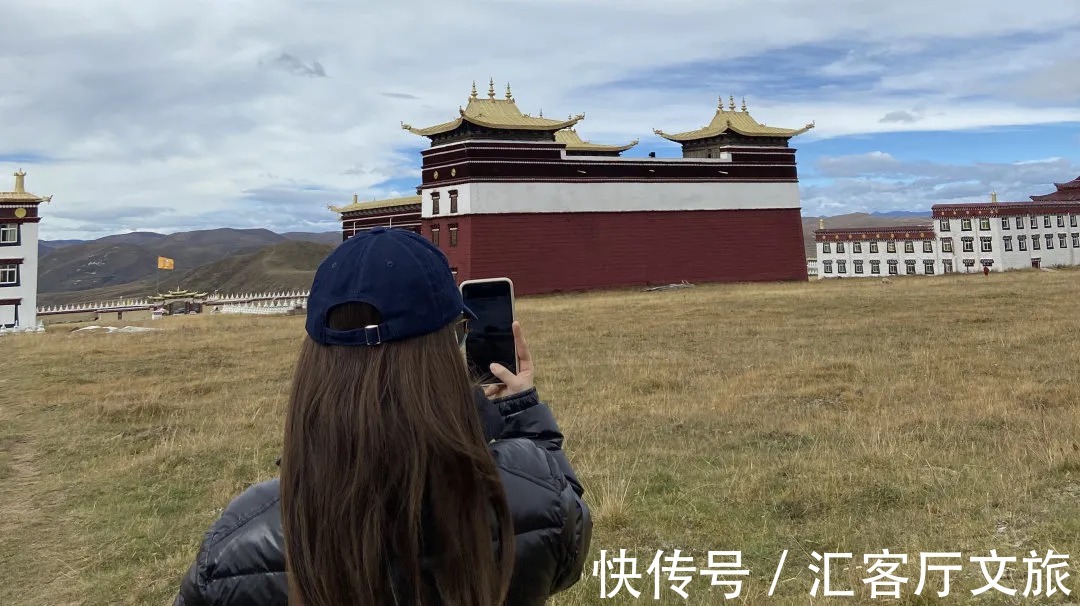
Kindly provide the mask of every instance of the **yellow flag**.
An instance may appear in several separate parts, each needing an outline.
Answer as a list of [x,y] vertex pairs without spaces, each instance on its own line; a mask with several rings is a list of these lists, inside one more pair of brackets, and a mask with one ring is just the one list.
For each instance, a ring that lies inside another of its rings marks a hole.
[[158,269],[163,269],[170,270],[174,269],[174,260],[171,258],[162,257],[158,256]]

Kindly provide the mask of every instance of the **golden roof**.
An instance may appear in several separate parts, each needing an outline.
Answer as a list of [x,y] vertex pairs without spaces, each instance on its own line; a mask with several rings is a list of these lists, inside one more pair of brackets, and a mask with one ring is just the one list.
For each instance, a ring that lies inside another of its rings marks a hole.
[[555,133],[555,141],[559,143],[564,143],[568,151],[595,151],[618,152],[625,151],[637,145],[639,141],[636,139],[630,143],[622,146],[598,144],[593,143],[582,140],[573,128],[560,130]]
[[421,204],[421,196],[418,195],[380,200],[360,202],[357,195],[354,195],[352,203],[346,206],[338,207],[331,205],[327,207],[333,212],[342,213],[354,211],[365,210],[378,209],[417,204]]
[[748,112],[744,99],[740,110],[736,109],[733,95],[730,99],[729,109],[725,109],[721,98],[715,115],[710,124],[704,127],[694,130],[676,134],[669,134],[657,129],[653,129],[655,134],[672,141],[685,142],[714,137],[729,131],[745,136],[754,137],[791,137],[804,133],[815,126],[813,121],[800,129],[789,129],[766,126],[756,121]]
[[42,197],[25,191],[25,179],[26,173],[20,169],[14,173],[15,179],[15,190],[10,192],[0,192],[0,202],[47,202],[51,201],[52,196]]
[[564,121],[524,115],[517,106],[508,83],[504,99],[495,99],[493,79],[489,84],[488,99],[482,99],[477,96],[475,81],[467,106],[463,109],[459,107],[459,117],[447,122],[424,128],[415,128],[405,123],[401,125],[403,129],[422,136],[432,136],[452,131],[465,122],[492,129],[552,131],[569,127],[584,119],[584,113]]

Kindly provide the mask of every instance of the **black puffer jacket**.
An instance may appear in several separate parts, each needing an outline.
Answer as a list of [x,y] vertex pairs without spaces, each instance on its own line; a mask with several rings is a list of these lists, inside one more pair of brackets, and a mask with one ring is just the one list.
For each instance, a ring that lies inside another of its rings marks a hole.
[[[507,605],[514,606],[543,605],[550,596],[568,588],[579,580],[591,541],[592,522],[589,509],[582,499],[583,491],[561,448],[563,437],[549,408],[539,400],[535,390],[492,402],[477,394],[485,431],[504,486],[515,527],[516,560]],[[250,487],[230,504],[204,538],[196,559],[183,580],[174,606],[270,606],[288,603],[279,502],[279,479],[274,479]]]

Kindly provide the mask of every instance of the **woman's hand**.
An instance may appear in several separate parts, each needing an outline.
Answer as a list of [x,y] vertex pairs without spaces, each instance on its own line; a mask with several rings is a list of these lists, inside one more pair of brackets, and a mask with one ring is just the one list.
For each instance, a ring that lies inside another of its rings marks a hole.
[[497,363],[491,364],[490,370],[495,377],[503,383],[500,385],[492,385],[485,388],[485,395],[489,398],[498,398],[511,396],[526,392],[533,388],[534,366],[529,349],[519,322],[515,321],[512,325],[518,363],[518,373],[514,374],[508,369]]

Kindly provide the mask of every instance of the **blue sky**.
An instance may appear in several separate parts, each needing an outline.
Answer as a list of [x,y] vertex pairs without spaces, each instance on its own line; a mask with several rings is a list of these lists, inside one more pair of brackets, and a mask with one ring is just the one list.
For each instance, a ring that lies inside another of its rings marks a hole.
[[[1049,0],[911,0],[901,5],[865,0],[670,0],[666,2],[585,0],[462,0],[453,6],[431,0],[405,0],[387,6],[334,0],[236,0],[232,2],[136,3],[123,0],[51,1],[13,0],[0,26],[7,47],[21,50],[0,57],[0,78],[13,85],[0,96],[0,110],[9,118],[0,147],[0,171],[27,170],[30,191],[54,196],[41,227],[45,238],[86,238],[133,230],[173,231],[227,226],[319,231],[337,228],[328,204],[411,194],[418,180],[419,152],[426,142],[400,129],[401,120],[420,127],[449,119],[466,100],[471,82],[495,78],[500,94],[509,80],[523,111],[551,116],[587,113],[578,130],[588,140],[614,143],[642,140],[628,155],[677,156],[679,147],[652,134],[653,127],[677,133],[709,122],[718,96],[744,98],[755,118],[770,125],[799,127],[813,120],[817,127],[791,141],[798,154],[804,215],[927,209],[933,203],[980,200],[997,190],[1001,200],[1022,200],[1080,175],[1080,4]],[[418,35],[423,27],[469,36]]]

